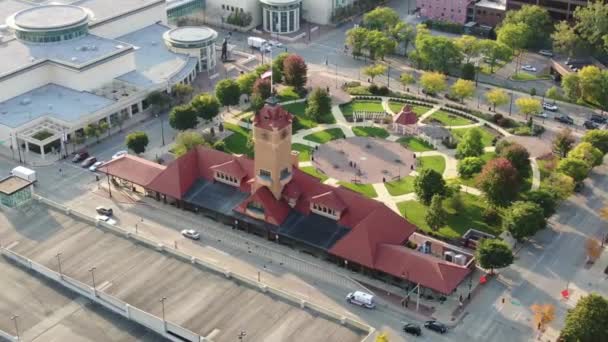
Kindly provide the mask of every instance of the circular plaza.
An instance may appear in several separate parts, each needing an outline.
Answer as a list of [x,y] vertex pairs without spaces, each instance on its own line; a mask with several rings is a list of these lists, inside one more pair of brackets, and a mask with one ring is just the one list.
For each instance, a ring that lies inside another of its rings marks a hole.
[[357,136],[331,141],[320,146],[315,150],[313,164],[317,168],[330,177],[340,181],[367,184],[387,182],[410,174],[416,168],[416,158],[413,152],[409,151],[399,143],[381,139]]

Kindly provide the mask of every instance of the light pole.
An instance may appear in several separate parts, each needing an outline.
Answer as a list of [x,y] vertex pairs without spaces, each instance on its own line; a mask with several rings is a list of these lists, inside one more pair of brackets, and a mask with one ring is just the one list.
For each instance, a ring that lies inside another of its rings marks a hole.
[[61,257],[62,253],[60,252],[59,251],[56,255],[57,260],[58,264],[58,271],[60,275],[60,279],[61,277],[63,280],[63,277],[61,265]]
[[92,279],[92,283],[94,291],[94,295],[97,296],[96,286],[95,282],[95,278],[94,273],[96,269],[96,267],[92,267],[89,271],[91,273]]
[[242,341],[245,336],[247,335],[245,331],[241,331],[237,336],[238,340],[241,341]]
[[14,315],[10,318],[14,323],[14,324],[17,340],[20,340],[20,336],[18,327],[18,323],[17,321],[19,317],[18,315]]
[[391,69],[390,61],[388,61],[387,64],[388,68],[387,69],[387,88],[391,89],[390,88],[390,67]]
[[512,111],[513,97],[513,92],[510,92],[510,98],[509,113],[510,117],[512,115]]
[[162,318],[165,332],[167,329],[167,327],[165,317],[165,302],[167,298],[166,297],[162,297],[159,301],[161,303],[162,309]]
[[158,117],[160,121],[161,133],[162,145],[160,146],[165,146],[164,130],[164,126],[162,117],[161,113],[157,114],[156,117]]

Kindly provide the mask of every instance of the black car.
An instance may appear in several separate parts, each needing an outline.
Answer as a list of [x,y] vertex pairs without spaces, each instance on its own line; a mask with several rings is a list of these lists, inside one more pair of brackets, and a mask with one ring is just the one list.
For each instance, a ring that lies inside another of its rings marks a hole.
[[84,151],[83,151],[75,154],[72,160],[73,163],[77,163],[82,161],[89,157],[89,156],[88,152]]
[[574,124],[574,120],[570,117],[566,115],[561,115],[563,116],[556,116],[555,119],[557,121],[566,124],[570,125]]
[[587,129],[596,129],[600,126],[595,122],[590,120],[586,120],[583,124],[583,126]]
[[590,122],[591,121],[598,124],[604,124],[608,122],[608,118],[607,118],[604,116],[596,114],[592,114],[590,118]]
[[443,334],[447,332],[447,327],[443,324],[437,321],[431,320],[433,321],[428,321],[424,323],[424,327],[430,330]]
[[403,326],[403,331],[406,333],[417,336],[421,336],[422,332],[420,326],[416,325],[417,324],[408,323]]
[[108,208],[100,206],[96,208],[96,212],[101,215],[110,216],[114,215],[113,214],[113,210],[112,208]]

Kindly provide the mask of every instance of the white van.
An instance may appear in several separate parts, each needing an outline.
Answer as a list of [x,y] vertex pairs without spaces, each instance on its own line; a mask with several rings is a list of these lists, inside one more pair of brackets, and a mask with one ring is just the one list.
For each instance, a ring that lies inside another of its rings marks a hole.
[[372,309],[376,307],[376,304],[374,300],[374,296],[370,294],[363,292],[359,291],[355,291],[355,292],[348,293],[346,297],[346,301],[352,304],[358,305],[369,309]]

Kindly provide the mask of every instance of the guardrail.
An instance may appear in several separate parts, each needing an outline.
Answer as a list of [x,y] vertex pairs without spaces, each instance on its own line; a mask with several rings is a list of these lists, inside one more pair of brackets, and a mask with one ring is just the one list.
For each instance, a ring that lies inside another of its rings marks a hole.
[[[270,293],[285,301],[316,313],[338,322],[353,329],[366,332],[366,338],[362,341],[367,341],[370,336],[374,334],[375,329],[370,326],[317,304],[309,302],[304,299],[292,294],[270,286],[247,276],[236,273],[227,268],[223,268],[187,254],[179,250],[130,232],[124,229],[93,218],[87,215],[38,195],[33,197],[45,205],[61,210],[70,215],[92,224],[99,228],[136,241],[143,245],[181,260],[233,279],[252,288],[257,289],[263,293]],[[36,271],[49,278],[58,282],[90,299],[95,301],[112,310],[174,341],[176,338],[168,334],[170,326],[173,329],[171,333],[181,336],[187,341],[197,341],[184,336],[199,336],[201,341],[211,342],[211,339],[200,336],[178,325],[167,321],[167,331],[164,327],[164,322],[157,317],[146,313],[118,299],[106,294],[102,297],[99,297],[100,291],[90,293],[93,289],[77,281],[49,269],[5,248],[0,248],[0,252],[4,255],[24,266]],[[162,329],[159,329],[158,320],[162,323]]]

